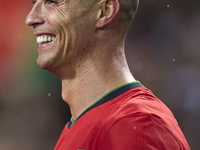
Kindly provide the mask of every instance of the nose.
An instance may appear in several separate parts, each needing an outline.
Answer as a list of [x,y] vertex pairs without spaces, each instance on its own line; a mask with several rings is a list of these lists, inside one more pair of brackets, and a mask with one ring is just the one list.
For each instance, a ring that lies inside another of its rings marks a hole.
[[42,24],[44,23],[44,19],[42,11],[42,5],[36,2],[36,5],[35,3],[32,9],[28,15],[25,22],[27,25],[32,26],[34,27],[35,25]]

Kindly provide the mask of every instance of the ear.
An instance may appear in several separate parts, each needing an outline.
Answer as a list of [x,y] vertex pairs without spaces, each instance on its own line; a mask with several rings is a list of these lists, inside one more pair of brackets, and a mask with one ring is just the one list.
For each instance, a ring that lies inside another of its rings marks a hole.
[[110,23],[115,17],[119,10],[120,6],[119,2],[117,1],[119,0],[102,0],[101,6],[102,6],[98,17],[98,21],[96,23],[96,27],[99,28],[100,28]]

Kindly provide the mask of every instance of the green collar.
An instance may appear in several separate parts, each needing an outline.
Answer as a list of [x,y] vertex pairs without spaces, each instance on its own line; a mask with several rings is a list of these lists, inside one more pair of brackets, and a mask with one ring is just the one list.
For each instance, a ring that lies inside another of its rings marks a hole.
[[143,87],[143,85],[138,81],[133,81],[135,82],[131,82],[120,86],[112,90],[103,96],[97,101],[89,107],[78,116],[76,120],[74,120],[71,118],[68,124],[68,128],[70,129],[73,124],[87,112],[92,109],[96,107],[113,99],[124,93],[129,90],[132,89],[139,87]]

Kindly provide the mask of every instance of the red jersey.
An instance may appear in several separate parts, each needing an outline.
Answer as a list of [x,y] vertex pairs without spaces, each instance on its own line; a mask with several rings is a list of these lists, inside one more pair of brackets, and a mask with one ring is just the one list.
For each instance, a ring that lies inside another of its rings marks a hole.
[[189,146],[171,111],[156,97],[155,97],[151,91],[144,87],[138,82],[124,85],[110,92],[93,105],[84,111],[75,121],[71,120],[64,129],[60,137],[54,150],[190,150]]

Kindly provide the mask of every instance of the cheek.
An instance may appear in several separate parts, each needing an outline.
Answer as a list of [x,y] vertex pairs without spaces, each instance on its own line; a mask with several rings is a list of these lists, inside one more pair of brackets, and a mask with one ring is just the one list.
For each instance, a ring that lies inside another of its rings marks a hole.
[[63,57],[65,57],[67,55],[68,51],[72,46],[72,42],[73,28],[71,27],[71,23],[69,22],[68,15],[59,9],[57,8],[53,10],[51,11],[53,12],[47,12],[48,18],[48,24],[55,30],[56,34],[56,42],[55,49],[59,51],[60,54],[62,52]]
[[81,36],[80,38],[81,32],[81,27],[75,19],[76,18],[70,17],[65,17],[68,15],[63,16],[65,15],[58,13],[54,19],[53,23],[54,22],[56,22],[56,23],[52,25],[56,30],[59,44],[57,45],[59,50],[61,50],[63,53],[63,57],[69,56],[76,55],[76,51],[77,51],[79,46],[81,46]]
[[78,55],[78,50],[84,45],[84,41],[86,34],[83,34],[85,29],[84,28],[83,20],[82,16],[77,17],[76,15],[71,12],[70,14],[69,9],[62,9],[58,7],[59,8],[49,9],[47,10],[45,15],[47,16],[48,20],[47,21],[50,26],[55,30],[56,34],[56,43],[54,47],[54,48],[57,54],[58,52],[60,57],[61,54],[63,59],[67,57],[68,59],[76,57],[77,53]]

